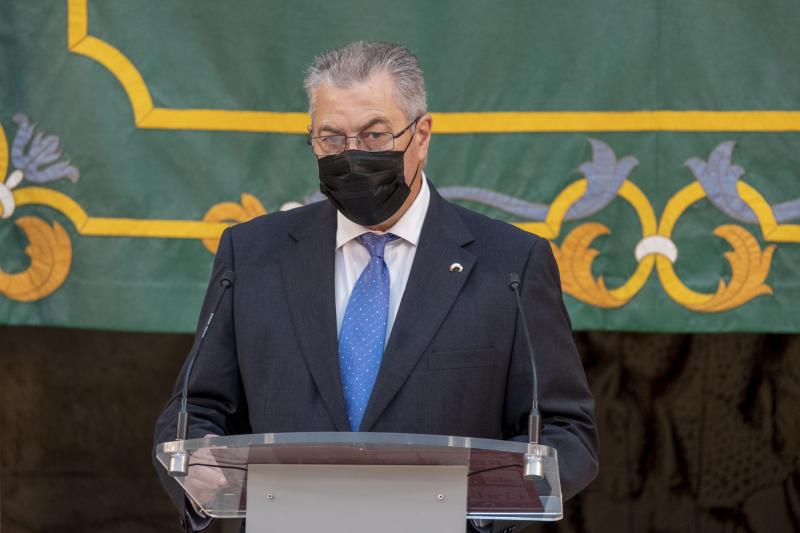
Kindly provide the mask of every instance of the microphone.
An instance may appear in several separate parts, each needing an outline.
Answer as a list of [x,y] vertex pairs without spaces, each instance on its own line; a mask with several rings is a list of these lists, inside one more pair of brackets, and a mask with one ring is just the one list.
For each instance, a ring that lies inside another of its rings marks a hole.
[[[215,303],[202,331],[196,348],[190,358],[185,372],[179,411],[177,417],[176,441],[181,441],[186,439],[188,424],[188,415],[187,406],[189,381],[193,367],[200,353],[206,335],[221,302],[223,296],[232,285],[236,277],[234,271],[224,271],[220,279],[221,289],[218,294]],[[189,454],[182,449],[170,458],[168,472],[171,477],[181,477],[187,475]]]
[[525,455],[524,478],[530,481],[538,481],[544,479],[544,457],[539,448],[541,433],[541,416],[538,405],[539,396],[538,387],[538,377],[534,349],[521,300],[519,288],[521,284],[520,276],[515,273],[509,273],[509,288],[514,291],[518,314],[521,321],[530,359],[532,378],[532,404],[528,419],[528,430],[529,442],[528,451]]

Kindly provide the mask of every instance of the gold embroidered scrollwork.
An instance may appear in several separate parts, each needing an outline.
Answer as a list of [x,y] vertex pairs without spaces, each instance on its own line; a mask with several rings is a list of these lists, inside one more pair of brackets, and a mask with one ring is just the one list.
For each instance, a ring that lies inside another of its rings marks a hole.
[[[549,240],[559,267],[564,292],[589,305],[605,309],[615,309],[626,305],[641,291],[655,267],[666,294],[678,304],[693,311],[707,313],[726,311],[740,306],[761,295],[773,294],[767,282],[776,245],[768,244],[763,247],[752,233],[740,225],[728,224],[717,227],[713,234],[727,241],[732,249],[723,255],[731,266],[730,279],[719,279],[715,293],[699,292],[685,285],[679,278],[674,268],[679,254],[671,235],[677,221],[691,205],[707,197],[702,184],[696,181],[682,188],[668,202],[658,220],[647,196],[626,176],[616,190],[616,194],[633,208],[641,228],[641,238],[635,248],[636,269],[622,285],[609,287],[604,276],[593,272],[593,264],[600,252],[591,246],[598,238],[612,233],[611,229],[598,222],[585,222],[572,227],[557,246],[569,210],[586,196],[589,182],[586,178],[574,181],[562,189],[549,205],[542,220],[515,223],[522,229],[539,235]],[[261,202],[251,194],[242,194],[239,202],[220,202],[208,209],[202,220],[182,220],[107,218],[91,216],[72,198],[62,192],[46,187],[27,185],[19,188],[23,172],[19,163],[14,163],[15,171],[7,175],[9,164],[8,142],[0,126],[0,219],[11,220],[19,208],[33,205],[52,209],[62,214],[72,225],[78,236],[198,239],[211,254],[216,252],[222,231],[232,224],[244,222],[267,212]],[[30,302],[45,298],[62,286],[69,273],[72,257],[72,246],[66,230],[57,222],[49,223],[35,216],[21,216],[14,221],[28,240],[26,252],[30,259],[30,266],[23,272],[11,273],[0,270],[0,295],[17,301]],[[786,215],[777,221],[769,202],[753,187],[740,179],[736,184],[738,195],[755,215],[764,242],[800,243],[800,225],[787,223]]]
[[[242,194],[240,203],[230,202],[224,202],[216,204],[209,209],[204,216],[204,222],[221,222],[238,223],[247,221],[257,216],[266,214],[267,212],[261,203],[255,196],[246,193]],[[219,237],[202,239],[203,244],[208,251],[215,254],[219,244]]]
[[[25,271],[10,273],[0,268],[0,295],[19,302],[33,302],[49,296],[62,286],[69,273],[72,259],[72,244],[66,231],[57,221],[51,224],[36,216],[24,216],[16,219],[14,223],[22,230],[28,242],[25,252],[29,259],[29,264]],[[12,191],[19,183],[21,174],[19,170],[6,177],[9,160],[8,142],[2,127],[0,125],[0,219],[7,219],[12,215],[17,204],[16,199],[17,191]]]
[[23,302],[30,302],[42,299],[56,291],[64,282],[69,272],[72,258],[72,248],[70,239],[64,228],[57,221],[50,224],[40,218],[32,216],[19,217],[15,222],[24,232],[29,243],[25,250],[30,260],[30,265],[25,271],[17,273],[7,273],[0,269],[0,294],[10,299]]
[[590,305],[606,308],[615,308],[624,305],[626,301],[616,300],[607,289],[602,275],[595,278],[591,270],[594,259],[599,255],[599,251],[589,247],[595,238],[601,235],[607,235],[612,232],[604,225],[599,223],[585,223],[572,230],[563,240],[560,248],[551,243],[560,271],[563,291]]
[[[652,255],[645,257],[639,262],[633,275],[622,285],[613,289],[608,289],[602,275],[596,278],[592,273],[592,264],[600,251],[589,247],[598,236],[611,234],[611,230],[601,223],[585,223],[574,228],[563,240],[560,247],[551,243],[559,267],[563,291],[581,301],[590,305],[603,308],[618,308],[629,302],[644,286],[652,271],[655,261]],[[652,206],[640,189],[627,179],[620,188],[619,195],[634,208],[641,223],[643,239],[656,234],[656,219]],[[563,216],[569,208],[567,204],[558,211]],[[579,200],[579,196],[569,198],[573,202]]]
[[4,180],[6,176],[6,171],[7,171],[9,155],[7,139],[2,125],[0,125],[0,180]]
[[[772,294],[772,290],[765,282],[769,272],[776,245],[768,245],[762,250],[757,240],[749,231],[738,225],[722,225],[715,229],[714,235],[723,238],[732,246],[733,250],[723,254],[733,270],[729,282],[719,279],[718,288],[714,294],[698,292],[691,289],[684,284],[677,275],[669,258],[660,254],[656,260],[658,274],[665,292],[675,301],[687,308],[699,312],[718,312],[735,308],[761,295]],[[659,227],[659,235],[670,238],[675,224],[678,219],[689,206],[707,196],[699,183],[695,182],[685,187],[670,199],[662,215]],[[750,204],[758,213],[764,207]]]

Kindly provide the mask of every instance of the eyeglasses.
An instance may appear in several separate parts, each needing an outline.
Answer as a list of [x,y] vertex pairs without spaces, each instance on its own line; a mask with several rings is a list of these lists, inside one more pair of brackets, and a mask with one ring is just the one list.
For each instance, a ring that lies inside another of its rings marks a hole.
[[417,118],[396,134],[391,132],[375,131],[364,131],[354,136],[348,136],[339,134],[327,135],[312,137],[310,131],[307,137],[307,144],[311,146],[316,155],[321,156],[335,155],[340,153],[347,149],[349,139],[355,139],[357,148],[361,150],[376,152],[377,151],[389,151],[394,150],[394,146],[395,140],[401,136],[419,121],[420,116]]

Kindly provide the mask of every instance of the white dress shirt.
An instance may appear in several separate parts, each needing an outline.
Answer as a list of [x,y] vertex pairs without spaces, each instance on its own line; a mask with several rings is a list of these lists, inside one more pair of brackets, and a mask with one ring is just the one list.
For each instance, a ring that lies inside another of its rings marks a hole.
[[[421,176],[422,184],[417,196],[404,214],[387,232],[400,237],[386,244],[384,254],[390,277],[390,294],[386,338],[387,343],[406,286],[415,255],[422,227],[430,201],[430,191],[423,171]],[[356,282],[370,261],[370,252],[355,239],[360,235],[373,231],[366,227],[356,224],[337,211],[337,222],[335,264],[335,290],[337,329],[337,337],[340,332],[348,301]]]

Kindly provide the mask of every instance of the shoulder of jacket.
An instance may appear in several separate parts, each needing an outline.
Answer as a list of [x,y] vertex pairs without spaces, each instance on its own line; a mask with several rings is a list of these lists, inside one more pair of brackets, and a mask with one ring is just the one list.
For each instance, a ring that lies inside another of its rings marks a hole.
[[245,222],[233,225],[229,229],[232,240],[248,240],[256,238],[262,240],[266,238],[282,235],[287,235],[293,228],[300,227],[318,216],[324,207],[324,202],[316,202],[311,204],[283,211],[278,211],[259,216]]
[[476,237],[487,237],[501,241],[515,247],[520,247],[531,249],[535,246],[547,240],[540,236],[521,229],[510,223],[496,219],[461,206],[448,202],[455,210],[464,223]]

